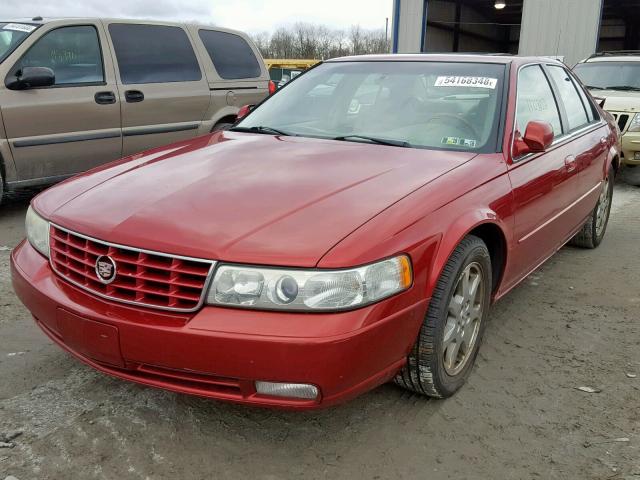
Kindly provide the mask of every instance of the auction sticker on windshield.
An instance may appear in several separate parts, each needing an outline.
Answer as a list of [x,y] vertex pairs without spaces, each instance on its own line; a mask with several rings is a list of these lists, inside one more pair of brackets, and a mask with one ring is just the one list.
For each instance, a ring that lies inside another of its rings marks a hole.
[[14,23],[8,23],[2,28],[5,30],[19,31],[29,33],[33,31],[36,27],[33,25]]
[[438,76],[434,85],[436,87],[467,87],[480,88],[495,89],[497,85],[497,78],[470,76]]

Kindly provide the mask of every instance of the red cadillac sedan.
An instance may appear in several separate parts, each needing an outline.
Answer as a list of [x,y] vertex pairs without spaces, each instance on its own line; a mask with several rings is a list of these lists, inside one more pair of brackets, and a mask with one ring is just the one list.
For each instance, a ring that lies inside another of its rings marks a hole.
[[11,253],[14,290],[32,313],[37,325],[56,343],[88,365],[113,376],[151,386],[238,403],[305,409],[337,404],[391,380],[412,391],[434,397],[449,397],[466,382],[480,346],[491,303],[502,297],[568,241],[586,248],[598,247],[606,231],[619,155],[618,131],[565,65],[551,59],[469,55],[384,55],[334,59],[309,70],[245,115],[229,130],[140,153],[78,176],[41,193],[33,200],[26,216],[27,238]]

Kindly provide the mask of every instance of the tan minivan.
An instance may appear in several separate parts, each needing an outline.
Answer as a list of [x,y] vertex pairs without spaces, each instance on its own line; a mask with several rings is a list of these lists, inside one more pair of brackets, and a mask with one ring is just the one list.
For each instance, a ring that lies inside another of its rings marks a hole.
[[257,103],[268,95],[269,76],[259,51],[245,33],[213,27],[148,21],[109,19],[66,19],[44,20],[38,18],[28,22],[0,22],[0,192],[29,186],[50,184],[74,174],[126,155],[212,131],[233,124],[240,105]]

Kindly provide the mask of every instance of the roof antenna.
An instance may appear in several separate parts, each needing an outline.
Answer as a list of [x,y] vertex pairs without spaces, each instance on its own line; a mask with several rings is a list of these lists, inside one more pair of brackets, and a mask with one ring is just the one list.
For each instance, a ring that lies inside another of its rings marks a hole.
[[42,21],[43,19],[43,17],[41,16],[37,16],[32,18],[32,21]]

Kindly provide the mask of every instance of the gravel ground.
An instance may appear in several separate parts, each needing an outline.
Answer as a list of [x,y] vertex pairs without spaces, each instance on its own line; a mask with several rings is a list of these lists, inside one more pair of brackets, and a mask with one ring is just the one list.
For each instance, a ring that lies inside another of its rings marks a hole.
[[[13,293],[9,275],[9,250],[23,237],[23,217],[29,200],[17,198],[0,207],[0,443],[0,480],[12,475],[19,479],[239,479],[322,478],[537,479],[640,479],[640,188],[618,182],[608,233],[600,249],[589,251],[566,247],[493,308],[485,339],[469,383],[454,397],[443,402],[425,399],[388,384],[345,405],[315,413],[294,413],[241,407],[147,388],[112,379],[85,367],[55,346],[39,331]],[[628,182],[640,184],[640,168],[626,173]],[[582,392],[578,387],[592,387],[600,393]]]

